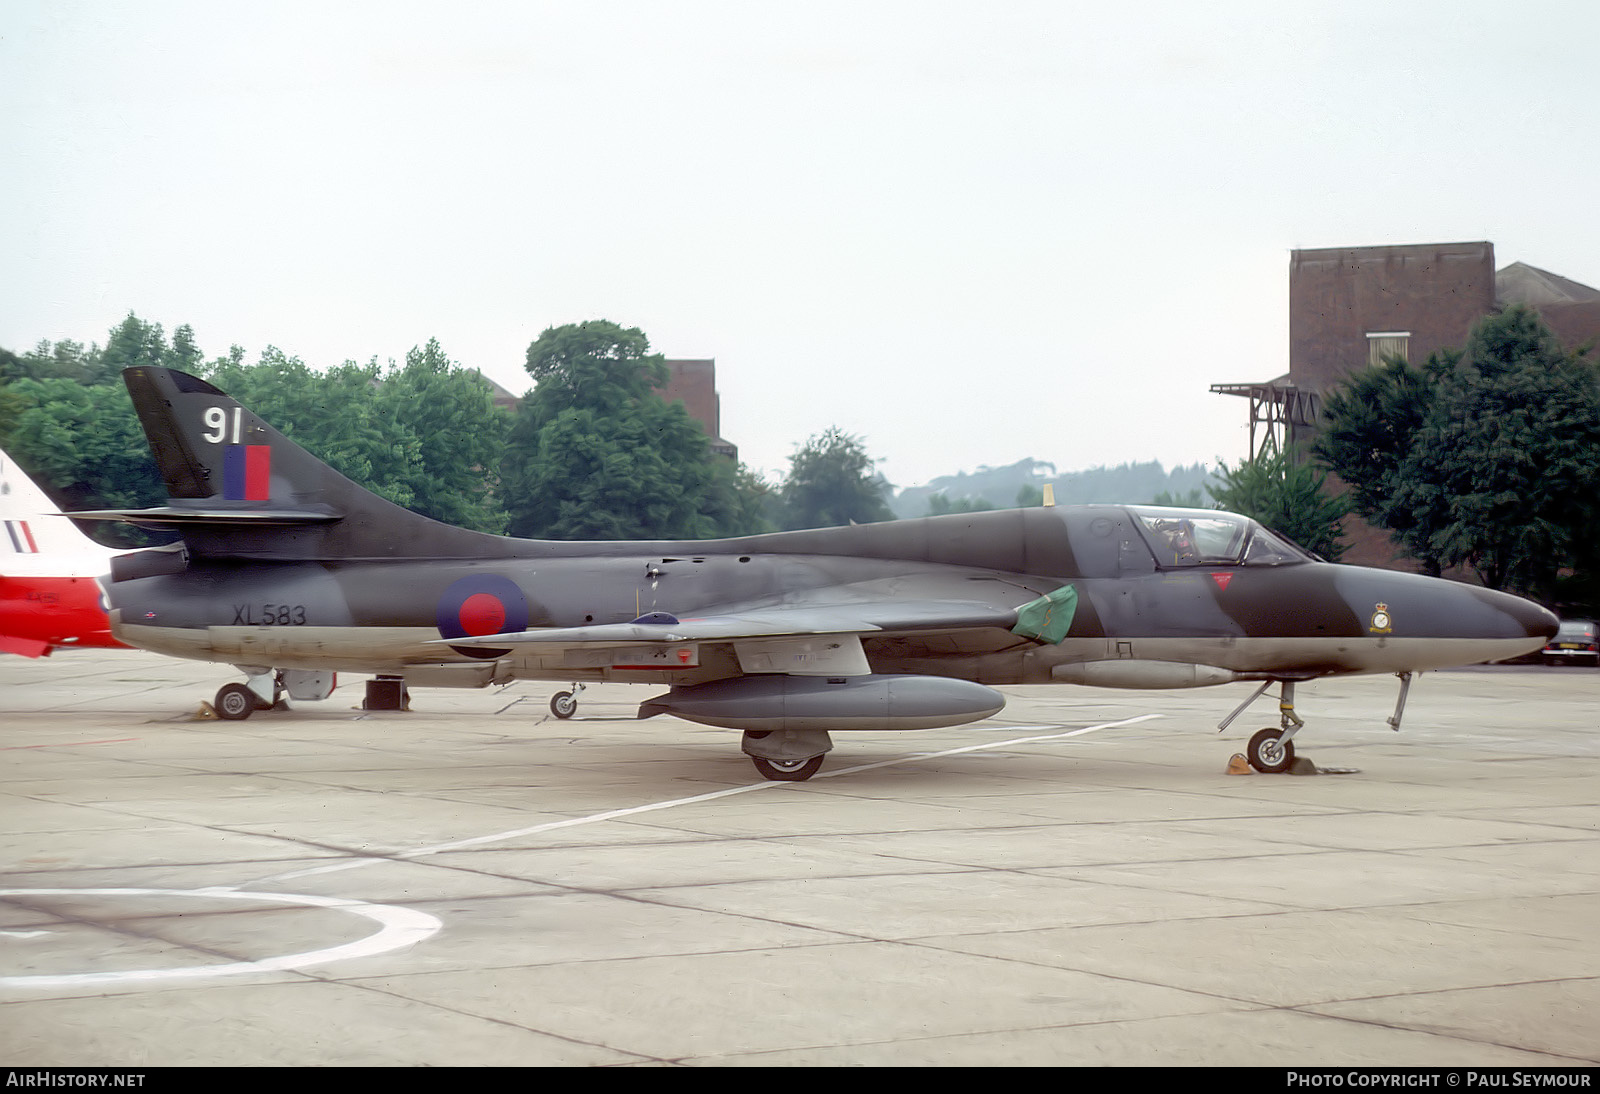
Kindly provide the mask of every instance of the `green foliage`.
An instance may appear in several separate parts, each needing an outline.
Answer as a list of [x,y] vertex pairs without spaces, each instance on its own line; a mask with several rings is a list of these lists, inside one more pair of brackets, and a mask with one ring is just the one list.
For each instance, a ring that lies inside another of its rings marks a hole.
[[951,499],[942,493],[935,493],[928,498],[929,506],[929,515],[943,515],[957,513],[969,513],[995,510],[995,506],[984,499],[964,498]]
[[1200,487],[1193,487],[1185,493],[1180,494],[1170,491],[1163,491],[1157,494],[1152,501],[1153,505],[1183,508],[1211,508],[1207,500],[1207,492]]
[[1219,464],[1218,481],[1209,488],[1216,508],[1248,516],[1329,561],[1337,561],[1344,551],[1342,521],[1351,509],[1346,499],[1328,495],[1325,474],[1283,452],[1272,451],[1230,469],[1225,462]]
[[1600,518],[1600,377],[1591,361],[1564,353],[1535,311],[1519,306],[1482,322],[1472,332],[1464,360],[1438,383],[1432,411],[1417,433],[1409,470],[1395,494],[1395,503],[1425,515],[1423,525],[1433,530],[1428,544],[1445,566],[1470,565],[1487,586],[1514,589],[1548,601],[1554,598],[1560,570],[1571,565],[1590,571],[1600,562],[1592,532]]
[[1422,368],[1413,367],[1401,358],[1391,358],[1354,376],[1342,387],[1327,394],[1324,404],[1324,428],[1312,449],[1322,464],[1336,473],[1348,488],[1352,509],[1372,524],[1387,529],[1430,574],[1439,574],[1443,566],[1432,544],[1431,512],[1415,508],[1398,497],[1410,471],[1409,462],[1417,433],[1430,414],[1439,377],[1449,374],[1457,365],[1462,354],[1449,350],[1431,356]]
[[724,458],[714,457],[710,460],[712,475],[703,505],[703,511],[723,536],[739,536],[771,531],[772,525],[768,513],[773,503],[774,488],[759,475],[743,464],[735,464]]
[[244,366],[240,352],[212,361],[205,378],[344,475],[382,497],[435,519],[480,531],[503,532],[508,517],[495,496],[488,470],[498,465],[510,417],[493,403],[491,387],[479,374],[451,363],[435,339],[422,349],[412,348],[404,367],[382,369],[375,360],[363,366],[350,361],[321,373],[269,346],[255,366]]
[[437,341],[430,339],[425,348],[412,348],[400,369],[389,368],[376,391],[378,413],[402,422],[416,440],[406,451],[417,458],[404,461],[405,484],[414,499],[411,507],[445,523],[502,534],[510,518],[495,493],[498,482],[497,472],[511,425],[510,413],[494,404],[493,386],[476,371],[463,369],[447,359]]
[[[159,365],[202,375],[347,476],[384,497],[432,517],[482,531],[501,532],[506,521],[484,469],[497,465],[509,417],[493,405],[490,386],[479,375],[448,362],[436,341],[412,351],[402,369],[352,363],[320,372],[270,346],[255,366],[248,366],[239,347],[207,364],[189,326],[178,327],[169,344],[160,325],[146,323],[131,314],[109,334],[104,350],[74,342],[42,343],[27,355],[4,354],[0,367],[0,443],[68,508],[134,508],[158,505],[166,498],[120,374],[125,367]],[[120,541],[135,542],[124,528]]]
[[1516,305],[1474,327],[1464,353],[1440,355],[1420,371],[1393,361],[1356,377],[1325,404],[1327,428],[1315,451],[1325,464],[1351,486],[1356,510],[1371,523],[1387,529],[1431,571],[1469,565],[1487,586],[1515,590],[1550,602],[1559,597],[1564,571],[1593,572],[1600,564],[1592,534],[1600,512],[1600,373],[1583,355],[1565,353],[1534,310]]
[[707,436],[679,403],[667,404],[655,391],[667,381],[667,370],[661,355],[651,354],[644,333],[602,320],[547,329],[528,349],[526,367],[537,386],[520,407],[500,469],[512,535],[548,539],[696,539],[758,530],[763,486],[754,476],[711,455]]
[[350,362],[322,373],[311,369],[303,361],[269,345],[255,366],[246,366],[231,358],[213,362],[205,378],[348,478],[396,504],[414,508],[416,500],[411,485],[421,469],[420,443],[404,421],[382,411],[376,394],[381,372],[375,360],[364,367]]
[[1157,461],[1138,462],[1058,474],[1054,464],[1029,458],[1003,467],[981,467],[976,471],[938,477],[929,484],[900,491],[891,501],[891,508],[901,517],[919,516],[929,511],[933,494],[984,501],[997,508],[1041,505],[1043,486],[1052,485],[1056,505],[1130,502],[1151,498],[1163,492],[1180,497],[1197,488],[1203,490],[1211,475],[1203,463],[1167,470]]
[[[119,384],[86,385],[76,379],[56,377],[13,381],[0,390],[0,406],[5,406],[5,419],[0,425],[0,447],[4,448],[64,510],[157,506],[165,500],[165,492],[149,457],[147,443],[125,388]],[[85,532],[113,546],[138,546],[153,542],[152,538],[128,526],[84,522]]]
[[886,500],[893,488],[874,469],[876,461],[869,458],[860,439],[832,427],[810,438],[791,459],[790,472],[782,488],[780,498],[781,525],[786,528],[824,527],[889,520],[893,516]]
[[[960,497],[953,499],[941,491],[928,496],[928,515],[938,515],[992,511],[999,507],[984,497]],[[1025,508],[1042,506],[1044,498],[1043,487],[1025,482],[1017,488],[1012,508]]]

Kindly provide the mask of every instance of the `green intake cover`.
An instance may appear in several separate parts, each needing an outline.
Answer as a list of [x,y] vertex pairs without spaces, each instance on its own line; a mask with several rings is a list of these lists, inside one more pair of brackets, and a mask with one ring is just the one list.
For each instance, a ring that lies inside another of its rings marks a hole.
[[1078,600],[1077,590],[1074,586],[1066,585],[1017,609],[1018,622],[1012,629],[1012,633],[1051,644],[1058,644],[1063,641],[1071,627]]

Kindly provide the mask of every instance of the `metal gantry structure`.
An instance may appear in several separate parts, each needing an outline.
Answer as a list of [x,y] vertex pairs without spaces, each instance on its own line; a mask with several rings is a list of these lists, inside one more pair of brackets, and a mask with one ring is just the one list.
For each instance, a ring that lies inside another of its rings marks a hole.
[[1320,396],[1317,392],[1298,388],[1286,375],[1275,380],[1257,383],[1220,383],[1210,385],[1210,392],[1248,398],[1250,402],[1250,458],[1254,460],[1278,452],[1296,452],[1298,441],[1306,438],[1317,423],[1320,412]]

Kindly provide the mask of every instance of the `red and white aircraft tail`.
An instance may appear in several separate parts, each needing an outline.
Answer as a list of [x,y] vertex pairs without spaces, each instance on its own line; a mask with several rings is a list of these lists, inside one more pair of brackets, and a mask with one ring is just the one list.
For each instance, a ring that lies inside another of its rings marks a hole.
[[92,541],[78,529],[8,455],[0,450],[0,651],[32,657],[46,656],[55,648],[86,647],[123,648],[111,635],[98,579],[109,572],[111,558],[119,552]]

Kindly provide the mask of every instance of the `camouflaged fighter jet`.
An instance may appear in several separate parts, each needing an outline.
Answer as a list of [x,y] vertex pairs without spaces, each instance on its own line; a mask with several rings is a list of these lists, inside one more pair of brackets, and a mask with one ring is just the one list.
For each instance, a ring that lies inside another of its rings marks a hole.
[[[222,687],[215,704],[223,718],[242,718],[282,697],[325,698],[336,671],[375,674],[368,705],[391,705],[403,686],[481,686],[520,679],[654,683],[667,689],[640,705],[640,718],[662,713],[743,732],[743,750],[766,778],[801,781],[817,771],[836,731],[920,729],[964,724],[998,713],[1005,699],[989,685],[1062,683],[1141,689],[1260,682],[1223,727],[1275,682],[1280,688],[1280,724],[1255,734],[1247,758],[1260,771],[1284,771],[1293,759],[1295,683],[1332,674],[1395,673],[1402,682],[1392,725],[1398,729],[1411,673],[1537,651],[1558,626],[1550,612],[1517,597],[1425,576],[1325,563],[1244,517],[1211,511],[1108,505],[998,511],[695,542],[542,542],[495,536],[447,526],[382,500],[332,470],[206,381],[165,368],[132,368],[123,373],[170,496],[164,508],[75,514],[179,531],[183,543],[117,558],[107,583],[113,631],[124,643],[175,656],[235,664],[248,680]],[[558,717],[573,712],[571,692],[551,702]]]

